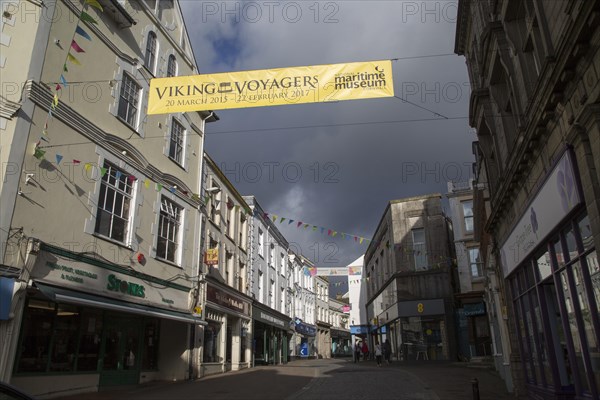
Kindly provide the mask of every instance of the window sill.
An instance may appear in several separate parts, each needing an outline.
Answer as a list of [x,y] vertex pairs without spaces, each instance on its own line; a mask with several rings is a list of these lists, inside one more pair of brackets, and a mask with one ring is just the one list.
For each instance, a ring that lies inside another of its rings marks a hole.
[[181,269],[183,269],[183,267],[173,262],[163,258],[156,256],[153,258],[161,262],[175,267]]
[[184,171],[187,172],[186,168],[183,165],[183,164],[172,157],[170,156],[167,157],[176,165]]
[[115,118],[118,120],[128,128],[134,133],[138,135],[139,137],[143,137],[137,130],[136,128],[127,122],[127,121],[117,114],[114,114]]
[[95,232],[91,235],[97,238],[111,243],[124,249],[128,250],[133,251],[133,247],[117,240],[101,234],[96,232]]

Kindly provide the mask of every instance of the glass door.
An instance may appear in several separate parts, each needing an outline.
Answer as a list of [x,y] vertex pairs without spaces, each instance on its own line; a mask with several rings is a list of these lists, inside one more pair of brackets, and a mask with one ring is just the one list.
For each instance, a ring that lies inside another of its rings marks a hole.
[[140,357],[140,344],[141,326],[140,319],[132,318],[107,318],[106,325],[103,336],[103,348],[101,365],[100,386],[130,385],[139,383]]

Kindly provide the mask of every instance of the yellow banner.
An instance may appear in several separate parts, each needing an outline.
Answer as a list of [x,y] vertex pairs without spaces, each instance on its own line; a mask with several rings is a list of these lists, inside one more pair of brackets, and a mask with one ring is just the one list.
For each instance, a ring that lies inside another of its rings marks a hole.
[[285,68],[163,78],[151,79],[148,109],[148,114],[157,114],[282,105],[374,98],[394,96],[392,65],[390,60],[380,61]]

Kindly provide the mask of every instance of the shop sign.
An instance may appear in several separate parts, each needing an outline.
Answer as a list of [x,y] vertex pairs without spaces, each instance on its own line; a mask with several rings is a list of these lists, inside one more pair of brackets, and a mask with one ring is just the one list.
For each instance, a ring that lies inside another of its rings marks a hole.
[[170,287],[162,285],[151,286],[145,281],[139,278],[122,273],[117,272],[113,269],[106,268],[81,261],[77,261],[45,251],[41,251],[31,275],[32,279],[44,283],[84,292],[152,306],[180,311],[189,311],[189,289]]
[[560,160],[511,233],[501,248],[501,255],[503,271],[505,277],[509,275],[581,201],[570,153],[567,151]]
[[206,265],[218,265],[218,248],[210,248],[212,249],[207,249],[205,253],[205,261],[204,261]]
[[435,299],[431,300],[427,300],[407,301],[398,303],[398,317],[405,317],[427,315],[440,315],[445,314],[445,310],[444,303],[443,299]]
[[466,317],[477,316],[486,314],[485,305],[482,301],[478,303],[468,303],[463,305],[464,315]]
[[295,318],[295,331],[301,334],[303,334],[307,336],[316,336],[316,327],[303,323],[299,318]]
[[368,326],[362,325],[358,326],[350,326],[350,333],[353,335],[364,335],[368,333]]
[[249,303],[245,301],[215,287],[207,284],[207,300],[213,303],[250,316],[250,308]]
[[256,307],[254,307],[253,311],[253,315],[254,319],[276,326],[280,327],[285,330],[286,325],[284,321],[280,319],[275,317],[268,313],[261,310]]

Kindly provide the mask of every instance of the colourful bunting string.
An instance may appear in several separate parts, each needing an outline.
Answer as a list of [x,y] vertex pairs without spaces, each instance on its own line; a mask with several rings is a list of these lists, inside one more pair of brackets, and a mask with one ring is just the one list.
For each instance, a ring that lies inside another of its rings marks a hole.
[[96,20],[90,15],[84,11],[82,11],[80,16],[80,20],[91,23],[96,24],[98,24]]
[[100,168],[101,176],[102,177],[104,177],[108,170],[106,169],[108,168],[102,167]]
[[42,150],[38,148],[35,149],[34,157],[40,160],[44,159],[44,154],[45,156],[46,151]]
[[76,29],[76,33],[86,39],[90,41],[91,41],[91,37],[89,35],[84,29],[79,26],[77,26]]
[[70,53],[67,53],[67,57],[69,61],[76,65],[81,65],[80,61]]
[[56,161],[57,165],[59,165],[63,158],[63,156],[59,154],[56,154],[55,157],[56,157]]
[[76,159],[73,159],[72,162],[77,165],[81,163],[81,161]]
[[103,12],[103,8],[102,7],[97,0],[85,0],[85,4],[87,4],[93,7],[98,9],[99,11]]
[[157,192],[160,192],[161,191],[163,186],[162,184],[156,183],[156,186],[155,187]]
[[281,218],[280,221],[280,223],[283,223],[286,218]]
[[57,105],[58,107],[59,100],[58,96],[56,93],[53,98],[52,107],[52,108],[56,109]]
[[82,53],[86,51],[84,50],[79,46],[75,40],[72,40],[71,47],[72,49],[78,53]]
[[90,172],[92,168],[92,165],[90,163],[86,163],[85,165],[84,163],[84,168],[86,172]]

